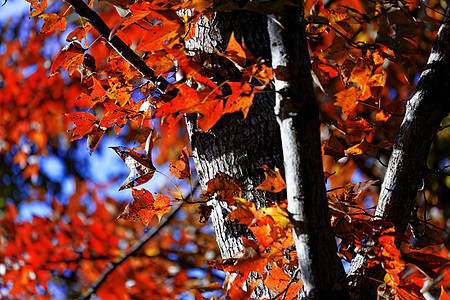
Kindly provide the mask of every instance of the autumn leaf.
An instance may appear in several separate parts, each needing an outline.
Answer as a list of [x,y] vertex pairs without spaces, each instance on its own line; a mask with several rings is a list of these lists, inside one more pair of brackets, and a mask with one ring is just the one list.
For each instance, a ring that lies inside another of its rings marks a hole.
[[203,191],[203,197],[208,198],[212,197],[216,194],[217,200],[226,201],[230,205],[234,205],[235,201],[235,197],[240,197],[242,192],[240,185],[237,181],[228,175],[224,174],[220,174],[215,177],[207,182],[208,187],[206,191]]
[[355,87],[349,87],[351,88],[345,89],[335,94],[336,99],[335,106],[339,106],[342,108],[342,112],[345,120],[358,104],[358,100],[362,94],[361,90]]
[[49,77],[53,76],[63,70],[69,70],[69,75],[72,75],[75,70],[82,64],[84,57],[84,53],[86,50],[79,43],[75,42],[71,42],[71,43],[64,47],[56,56],[51,68]]
[[75,113],[65,114],[76,126],[76,127],[68,131],[73,131],[73,133],[72,137],[70,141],[73,141],[81,138],[88,133],[95,129],[95,125],[98,121],[98,117],[86,112],[77,112]]
[[343,157],[344,157],[345,153],[344,152],[344,147],[341,141],[333,134],[332,134],[328,140],[323,146],[323,150],[325,155],[329,155],[336,161],[337,161]]
[[132,221],[141,220],[147,228],[152,217],[155,215],[157,216],[159,221],[161,220],[161,217],[170,211],[170,200],[167,196],[160,194],[156,193],[156,199],[154,199],[153,195],[148,191],[144,189],[139,190],[133,189],[132,193],[134,200],[127,205],[123,212],[119,215],[118,219],[122,219]]
[[280,192],[286,188],[286,185],[278,169],[273,170],[268,167],[269,166],[264,165],[260,167],[260,168],[264,170],[265,177],[265,181],[259,185],[256,189],[260,189],[275,193],[276,193]]
[[40,15],[45,9],[47,6],[47,0],[25,0],[30,3],[30,18],[33,17]]
[[111,147],[121,158],[125,163],[130,170],[130,173],[128,177],[119,189],[119,191],[128,188],[140,185],[145,183],[149,181],[153,176],[156,170],[152,163],[151,158],[151,152],[154,143],[159,137],[154,130],[149,134],[146,144],[146,149],[145,153],[139,153],[132,150],[128,148],[123,146],[115,147]]
[[226,113],[232,113],[238,111],[242,111],[245,119],[252,104],[254,97],[254,93],[252,87],[248,83],[234,82],[229,82],[228,84],[232,91],[232,93],[227,100],[223,112]]
[[251,272],[262,274],[268,262],[267,258],[261,256],[258,252],[258,246],[256,242],[243,238],[243,242],[244,250],[241,251],[235,254],[232,258],[228,259],[213,261],[207,261],[214,268],[222,270],[226,272],[238,272],[242,275],[241,279],[245,281],[248,277]]
[[184,147],[181,153],[181,155],[180,159],[170,164],[170,170],[174,176],[175,176],[180,179],[190,178],[191,174],[189,163],[189,154],[186,147]]
[[370,143],[366,141],[365,137],[361,142],[345,150],[345,153],[348,155],[361,155],[367,153],[367,152],[369,149]]
[[44,14],[37,16],[45,21],[41,28],[40,34],[49,33],[54,31],[57,29],[61,31],[64,31],[67,23],[65,18],[63,17],[59,17],[57,14],[51,13],[47,14]]
[[225,54],[218,52],[218,55],[223,56],[227,58],[236,65],[237,68],[242,70],[246,63],[247,58],[245,52],[240,44],[236,41],[234,36],[234,32],[232,32],[228,44]]
[[450,298],[449,294],[445,291],[443,286],[441,286],[440,300],[450,300]]
[[67,36],[66,41],[69,42],[76,40],[80,42],[84,37],[85,41],[85,47],[87,48],[88,46],[86,36],[89,32],[91,30],[92,26],[90,23],[86,23],[83,27],[78,27],[76,28]]

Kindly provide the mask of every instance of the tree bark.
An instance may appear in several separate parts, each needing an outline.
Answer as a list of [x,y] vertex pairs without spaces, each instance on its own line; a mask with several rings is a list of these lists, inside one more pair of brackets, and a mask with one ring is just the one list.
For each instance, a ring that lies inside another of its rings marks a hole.
[[275,71],[275,79],[276,101],[275,114],[280,125],[283,150],[288,202],[288,208],[293,224],[295,245],[298,253],[299,265],[304,285],[303,289],[306,299],[346,299],[348,295],[344,269],[337,255],[337,248],[331,226],[325,187],[321,152],[320,129],[318,106],[315,100],[308,47],[306,40],[305,25],[301,1],[296,1],[297,6],[289,6],[281,16],[269,16],[269,31],[272,56],[272,66]]
[[[376,211],[376,218],[387,220],[394,223],[397,232],[404,233],[408,224],[418,191],[428,171],[427,158],[433,138],[440,125],[441,120],[449,114],[450,110],[450,7],[448,4],[446,13],[431,52],[427,65],[422,73],[413,97],[407,102],[406,113],[395,141],[393,151],[390,158],[388,168],[381,189]],[[378,279],[383,278],[384,272],[380,268],[369,271],[365,269],[367,258],[362,254],[357,257],[352,265],[349,275],[352,299],[375,299],[377,283],[367,277]]]
[[[274,93],[260,93],[255,95],[254,101],[246,118],[240,112],[224,115],[215,126],[205,133],[201,133],[196,124],[196,116],[187,116],[187,123],[192,149],[192,154],[202,188],[206,189],[206,183],[217,175],[224,173],[240,181],[243,189],[247,191],[242,197],[255,203],[257,208],[264,206],[266,202],[263,191],[254,189],[264,180],[264,173],[259,167],[266,165],[273,169],[275,166],[282,169],[282,152],[279,128],[274,115]],[[203,22],[197,24],[195,41],[187,45],[188,49],[203,56],[207,56],[208,62],[213,66],[214,76],[218,82],[225,80],[240,80],[240,75],[232,64],[212,53],[211,48],[225,53],[231,33],[234,32],[236,40],[244,43],[254,56],[263,59],[270,65],[270,55],[267,28],[267,16],[241,11],[236,11],[232,13],[216,13],[207,23]],[[232,209],[222,202],[212,200],[208,204],[213,206],[211,217],[222,258],[229,258],[243,249],[241,237],[253,238],[252,234],[247,228],[225,219]],[[251,297],[258,299],[273,296],[266,287],[259,285]],[[280,200],[285,199],[285,195],[280,195]]]

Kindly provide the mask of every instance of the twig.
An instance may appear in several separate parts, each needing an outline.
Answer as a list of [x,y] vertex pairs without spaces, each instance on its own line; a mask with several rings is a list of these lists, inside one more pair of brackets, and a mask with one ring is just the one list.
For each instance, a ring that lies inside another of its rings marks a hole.
[[160,92],[164,93],[169,83],[163,77],[155,76],[154,70],[153,70],[128,46],[117,36],[109,38],[111,30],[110,29],[99,15],[85,4],[82,0],[64,0],[72,6],[77,14],[89,21],[89,22],[96,30],[109,44],[117,52],[128,62],[146,78],[149,79]]
[[152,230],[148,231],[141,239],[132,246],[128,253],[124,254],[117,262],[111,262],[108,267],[100,276],[94,284],[92,285],[87,294],[86,294],[78,299],[83,300],[87,300],[96,293],[101,286],[107,279],[110,274],[125,261],[130,257],[133,256],[151,239],[166,225],[170,222],[170,221],[180,209],[183,203],[177,207],[167,214],[165,218],[160,222],[158,226],[153,227]]

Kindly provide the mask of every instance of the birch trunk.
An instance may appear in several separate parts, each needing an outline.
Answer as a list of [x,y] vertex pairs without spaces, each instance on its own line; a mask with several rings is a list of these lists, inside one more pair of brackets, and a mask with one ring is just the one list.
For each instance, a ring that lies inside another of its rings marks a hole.
[[276,104],[275,113],[280,124],[286,179],[288,203],[288,210],[291,216],[293,224],[295,245],[297,250],[301,274],[304,285],[303,290],[306,299],[347,299],[347,286],[343,267],[337,255],[337,248],[330,224],[330,218],[324,180],[321,152],[321,145],[319,127],[319,113],[314,93],[309,54],[306,40],[305,25],[301,1],[296,1],[297,7],[292,6],[286,7],[285,13],[280,16],[269,16],[269,31],[272,56],[272,66],[275,71]]

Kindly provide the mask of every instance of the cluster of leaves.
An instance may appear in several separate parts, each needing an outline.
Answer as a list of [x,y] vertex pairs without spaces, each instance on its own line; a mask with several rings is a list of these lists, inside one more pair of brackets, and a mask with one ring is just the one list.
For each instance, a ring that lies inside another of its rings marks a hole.
[[[192,179],[188,150],[182,150],[185,140],[178,138],[177,132],[182,126],[178,121],[186,114],[197,114],[199,127],[206,132],[226,113],[240,112],[246,117],[255,94],[269,90],[273,77],[272,70],[257,59],[231,35],[226,52],[216,54],[230,60],[242,74],[240,80],[217,83],[207,76],[204,64],[185,50],[185,42],[195,36],[195,24],[204,12],[237,9],[236,5],[226,2],[162,0],[150,1],[106,1],[132,13],[122,18],[106,5],[90,2],[89,7],[103,11],[101,15],[112,29],[109,35],[88,45],[88,39],[100,37],[91,24],[82,18],[67,38],[68,43],[53,60],[48,79],[43,76],[46,60],[36,61],[45,36],[60,35],[67,27],[66,15],[70,9],[67,5],[58,13],[46,13],[47,1],[31,1],[30,15],[45,20],[38,35],[33,35],[24,52],[16,40],[5,42],[6,52],[0,59],[3,87],[9,86],[0,96],[2,119],[0,135],[2,153],[10,151],[13,145],[21,146],[12,160],[23,169],[23,177],[39,174],[39,169],[30,157],[45,153],[47,145],[63,131],[70,120],[74,125],[71,142],[86,137],[91,154],[111,127],[117,136],[129,124],[129,139],[138,143],[137,148],[113,147],[132,172],[120,189],[132,188],[133,199],[122,212],[112,198],[102,202],[83,182],[65,207],[54,200],[52,215],[47,218],[35,218],[32,223],[20,221],[15,206],[9,205],[1,222],[2,236],[0,247],[5,250],[0,259],[1,282],[13,298],[37,294],[48,298],[48,283],[60,280],[72,287],[75,296],[88,289],[110,262],[121,256],[143,233],[142,226],[115,220],[117,216],[123,220],[142,221],[147,228],[171,210],[171,197],[134,188],[151,180],[157,171],[151,156],[152,147],[158,143],[160,149],[166,149],[155,160],[158,164],[171,161],[170,170],[177,179]],[[422,299],[425,281],[441,277],[442,299],[450,283],[447,265],[447,247],[431,247],[443,242],[434,226],[417,218],[412,233],[416,239],[409,249],[395,247],[395,239],[408,242],[408,236],[394,232],[392,224],[371,218],[370,207],[376,199],[376,192],[370,187],[380,176],[380,162],[388,154],[407,100],[414,87],[411,83],[425,61],[417,52],[429,50],[440,16],[436,14],[437,3],[389,2],[332,1],[334,10],[319,1],[305,1],[313,75],[318,87],[323,93],[321,104],[323,131],[329,135],[323,146],[324,165],[329,186],[328,199],[334,233],[340,238],[339,253],[343,260],[351,261],[361,249],[363,241],[371,240],[374,246],[370,250],[371,264],[381,264],[387,273],[379,293],[386,298],[393,294],[400,299]],[[227,293],[231,299],[246,299],[260,282],[287,299],[293,299],[302,286],[293,271],[297,265],[286,202],[268,201],[267,207],[257,209],[253,203],[242,198],[242,187],[232,178],[223,174],[208,182],[203,202],[213,196],[234,209],[226,219],[247,226],[255,240],[243,239],[243,250],[230,259],[210,261],[212,267],[228,272]],[[201,226],[191,219],[179,221],[169,230],[162,232],[158,242],[152,241],[137,255],[129,259],[95,293],[101,298],[148,298],[157,294],[171,300],[190,287],[204,286],[195,291],[196,299],[202,299],[200,291],[220,289],[220,285],[209,285],[212,275],[200,284],[187,274],[188,269],[209,269],[203,258],[215,248],[210,236],[202,233],[198,227],[186,229],[186,223]],[[136,45],[135,49],[157,77],[163,77],[172,82],[163,88],[145,78],[107,42],[117,36],[128,46]],[[267,178],[257,189],[279,194],[286,187],[278,172],[262,166]],[[262,9],[264,1],[251,1],[242,8],[260,12],[275,12],[287,2],[276,1]],[[357,169],[373,180],[354,184],[348,184]],[[92,213],[79,203],[89,193],[97,208]],[[26,79],[23,74],[23,68],[36,63],[38,70]],[[201,205],[201,216],[206,220],[210,207]],[[256,281],[247,282],[250,272],[261,274]],[[20,142],[21,138],[33,145],[33,154]],[[86,85],[84,90],[74,83],[74,77]],[[162,139],[157,142],[156,130],[161,131]],[[190,247],[196,250],[188,253],[182,249]],[[189,9],[189,15],[175,13]],[[153,120],[161,117],[161,123],[155,125]],[[64,78],[64,69],[73,77]],[[177,191],[179,200],[187,200]],[[397,92],[392,97],[390,88]]]

